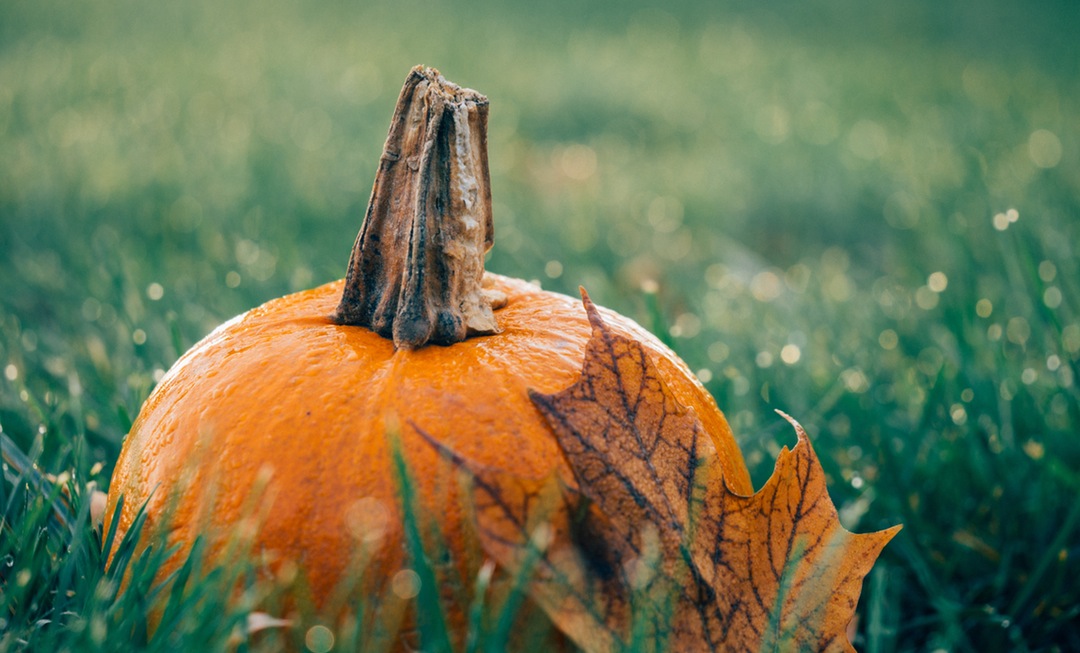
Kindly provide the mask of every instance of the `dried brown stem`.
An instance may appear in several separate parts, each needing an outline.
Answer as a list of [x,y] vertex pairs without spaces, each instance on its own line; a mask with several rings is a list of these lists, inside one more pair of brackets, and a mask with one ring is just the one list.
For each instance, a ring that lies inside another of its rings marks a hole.
[[398,99],[365,218],[350,258],[342,299],[333,317],[337,323],[367,327],[394,341],[396,348],[415,349],[430,343],[448,345],[470,336],[498,332],[491,299],[482,289],[484,255],[494,242],[486,142],[488,101],[485,96],[447,81],[434,69],[417,66],[409,73]]

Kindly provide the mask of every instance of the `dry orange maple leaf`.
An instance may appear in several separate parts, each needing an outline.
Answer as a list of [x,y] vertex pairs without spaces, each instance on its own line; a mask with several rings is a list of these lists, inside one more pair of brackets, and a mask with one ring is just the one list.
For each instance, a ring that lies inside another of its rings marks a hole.
[[868,534],[852,534],[843,528],[827,492],[823,470],[801,426],[789,417],[799,437],[795,448],[780,451],[774,474],[759,492],[743,497],[727,489],[716,448],[694,413],[674,400],[639,342],[611,333],[583,290],[583,301],[593,328],[580,379],[561,393],[531,396],[554,430],[574,478],[524,478],[477,466],[443,450],[471,475],[478,533],[485,552],[511,574],[533,574],[528,591],[557,627],[588,653],[622,651],[852,651],[845,629],[853,617],[863,580],[884,546],[901,527]]

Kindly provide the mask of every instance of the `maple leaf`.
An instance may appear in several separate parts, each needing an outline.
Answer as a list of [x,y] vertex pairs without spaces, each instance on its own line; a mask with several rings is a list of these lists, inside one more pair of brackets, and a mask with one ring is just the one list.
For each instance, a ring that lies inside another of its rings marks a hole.
[[798,436],[796,447],[780,451],[774,474],[759,492],[746,497],[727,488],[716,447],[694,412],[675,401],[641,343],[610,331],[583,290],[583,301],[593,328],[579,381],[553,395],[531,393],[532,399],[552,427],[574,478],[525,478],[472,464],[432,442],[473,476],[473,496],[479,539],[486,553],[511,574],[532,574],[529,594],[567,636],[588,653],[637,650],[724,651],[852,651],[845,631],[854,614],[863,579],[899,526],[871,534],[852,534],[842,527],[827,491],[824,473],[803,429],[787,415]]

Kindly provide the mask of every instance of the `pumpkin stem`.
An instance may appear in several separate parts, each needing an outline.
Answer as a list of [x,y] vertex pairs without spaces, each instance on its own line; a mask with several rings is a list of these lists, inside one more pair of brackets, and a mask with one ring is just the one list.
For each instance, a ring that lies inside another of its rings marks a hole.
[[492,304],[500,301],[482,288],[485,254],[494,241],[487,153],[487,97],[447,81],[434,68],[415,67],[406,79],[395,109],[365,218],[351,255],[341,302],[331,319],[340,324],[366,327],[394,341],[397,348],[414,349],[430,343],[448,345],[472,336],[498,332]]

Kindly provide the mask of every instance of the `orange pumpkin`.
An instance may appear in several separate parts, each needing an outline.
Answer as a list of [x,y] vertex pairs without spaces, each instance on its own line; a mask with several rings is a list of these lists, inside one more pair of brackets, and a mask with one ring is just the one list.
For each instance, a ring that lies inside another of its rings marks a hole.
[[[423,513],[437,518],[452,565],[466,578],[474,577],[484,560],[468,532],[467,517],[452,466],[419,434],[420,430],[471,461],[526,476],[544,476],[565,464],[552,432],[529,398],[529,389],[551,394],[578,379],[591,327],[578,300],[483,271],[483,255],[492,242],[486,151],[486,97],[446,82],[435,70],[418,68],[411,72],[398,102],[365,221],[345,279],[271,301],[224,324],[187,352],[171,369],[145,403],[124,444],[110,487],[106,524],[124,495],[119,530],[128,530],[140,505],[147,501],[151,528],[167,519],[170,542],[188,546],[199,534],[220,546],[243,519],[258,515],[251,537],[256,551],[299,566],[318,605],[328,598],[347,571],[351,554],[364,545],[377,549],[366,574],[381,585],[407,564],[387,430],[398,431]],[[607,310],[603,314],[612,331],[642,340],[677,398],[695,411],[717,442],[729,487],[744,494],[752,492],[748,474],[731,432],[714,401],[674,353],[632,321]]]

